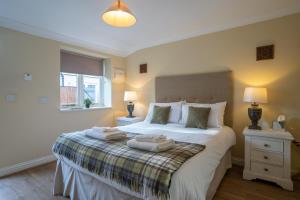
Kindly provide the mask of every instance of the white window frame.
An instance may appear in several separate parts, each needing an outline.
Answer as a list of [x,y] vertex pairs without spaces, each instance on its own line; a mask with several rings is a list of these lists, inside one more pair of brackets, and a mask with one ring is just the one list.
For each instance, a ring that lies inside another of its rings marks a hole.
[[[93,107],[104,107],[104,99],[105,97],[103,92],[104,86],[104,81],[103,76],[99,76],[99,85],[100,83],[99,88],[99,103],[94,103],[90,106]],[[80,94],[79,92],[80,101],[83,101],[79,103],[81,104],[80,105],[84,107],[84,93],[83,88],[84,84],[83,77],[86,76],[95,77],[97,76],[89,75],[79,75],[78,78],[79,76],[80,86]]]
[[[83,77],[86,76],[97,77],[92,75],[77,74],[71,73],[59,72],[61,73],[73,75],[77,75],[77,92],[78,104],[72,105],[74,104],[66,105],[62,105],[60,102],[60,108],[63,109],[68,109],[76,108],[78,109],[83,108],[81,109],[85,108],[84,101],[84,84]],[[104,82],[104,78],[103,76],[99,76],[100,87],[99,88],[99,103],[93,103],[91,106],[91,108],[98,108],[105,107],[104,102],[105,101],[104,98],[105,98],[104,89],[105,84]]]

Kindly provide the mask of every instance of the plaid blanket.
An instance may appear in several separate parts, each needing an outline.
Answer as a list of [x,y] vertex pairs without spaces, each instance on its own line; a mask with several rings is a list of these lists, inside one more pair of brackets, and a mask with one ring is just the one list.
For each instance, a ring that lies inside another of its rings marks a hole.
[[148,196],[148,195],[155,196],[159,199],[169,199],[169,190],[171,178],[175,171],[179,169],[184,162],[196,154],[205,149],[204,145],[179,142],[176,142],[175,147],[164,152],[156,153],[131,148],[126,145],[127,140],[135,136],[137,134],[128,133],[128,139],[120,141],[105,141],[89,138],[82,132],[75,132],[77,133],[63,134],[58,137],[52,149],[54,153],[61,155],[72,161],[76,164],[86,169],[91,172],[106,178],[108,178],[130,189],[135,192]]

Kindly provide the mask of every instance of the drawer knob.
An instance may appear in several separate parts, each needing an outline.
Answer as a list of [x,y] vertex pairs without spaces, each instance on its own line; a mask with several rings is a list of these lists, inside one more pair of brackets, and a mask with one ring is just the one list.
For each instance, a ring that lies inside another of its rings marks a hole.
[[266,168],[264,168],[264,171],[268,172],[269,170]]
[[268,144],[264,144],[264,147],[270,147],[270,145]]
[[268,157],[269,156],[264,156],[264,160],[265,158],[267,161]]

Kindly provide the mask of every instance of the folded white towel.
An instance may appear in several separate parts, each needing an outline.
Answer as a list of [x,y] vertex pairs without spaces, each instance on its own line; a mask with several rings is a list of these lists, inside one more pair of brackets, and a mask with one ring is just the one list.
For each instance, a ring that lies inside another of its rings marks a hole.
[[96,131],[93,130],[93,129],[89,129],[85,131],[85,135],[96,139],[105,140],[114,140],[123,139],[127,137],[126,133],[120,132],[121,131],[107,132],[100,133]]
[[158,152],[165,151],[173,147],[175,143],[174,140],[170,139],[169,139],[165,141],[160,143],[146,142],[140,142],[135,139],[130,139],[132,140],[127,141],[127,145],[132,148],[135,148],[150,151],[154,152]]
[[114,127],[93,127],[92,129],[97,132],[101,133],[106,132],[113,132],[118,131],[118,128]]
[[135,137],[136,141],[143,142],[147,142],[158,143],[166,141],[167,137],[165,135],[159,134],[145,134],[143,135],[138,135]]

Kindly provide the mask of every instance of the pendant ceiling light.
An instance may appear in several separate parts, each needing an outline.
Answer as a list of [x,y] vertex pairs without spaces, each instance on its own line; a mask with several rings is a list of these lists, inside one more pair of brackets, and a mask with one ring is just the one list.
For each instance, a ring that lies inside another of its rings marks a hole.
[[128,7],[125,3],[120,0],[117,0],[103,13],[102,18],[104,22],[112,26],[117,27],[129,27],[135,24],[136,23],[136,19],[135,17],[128,8]]

